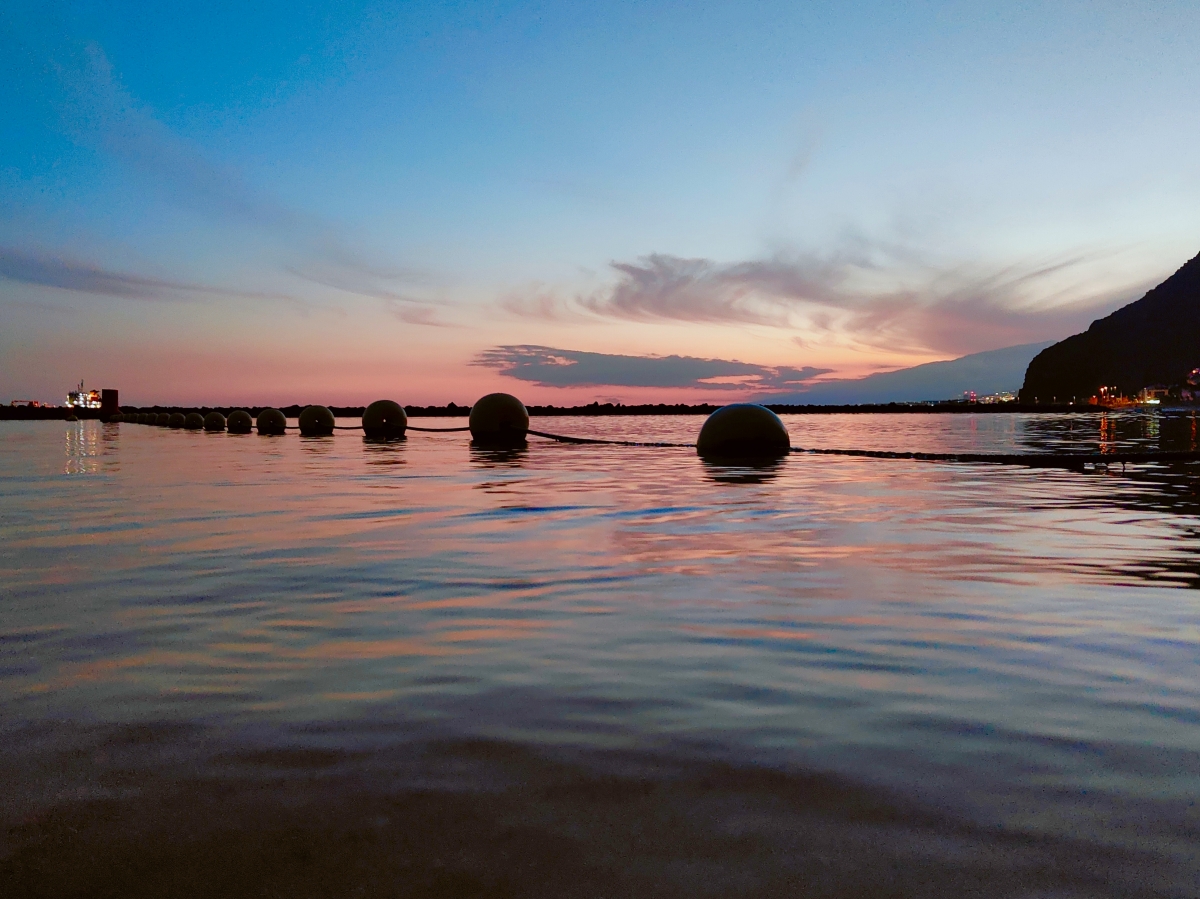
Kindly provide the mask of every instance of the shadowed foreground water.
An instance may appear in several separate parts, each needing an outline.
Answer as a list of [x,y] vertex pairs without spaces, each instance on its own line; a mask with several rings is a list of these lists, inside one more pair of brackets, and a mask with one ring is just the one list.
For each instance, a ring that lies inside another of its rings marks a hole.
[[[759,470],[708,467],[687,450],[531,444],[521,451],[481,451],[456,434],[374,445],[346,432],[324,439],[214,435],[118,424],[0,423],[0,895],[181,896],[1200,895],[1200,630],[1197,466],[1150,466],[1104,473],[802,456]],[[1076,416],[798,416],[787,419],[794,445],[932,451],[1195,449],[1191,417],[1083,414]],[[584,436],[694,440],[698,417],[557,419],[541,427]]]

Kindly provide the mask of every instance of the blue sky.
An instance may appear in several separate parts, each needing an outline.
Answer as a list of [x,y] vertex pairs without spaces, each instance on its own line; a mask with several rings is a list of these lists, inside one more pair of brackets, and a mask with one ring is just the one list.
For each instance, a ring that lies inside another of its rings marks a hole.
[[[692,357],[837,378],[1066,335],[1143,292],[1200,250],[1200,5],[1190,4],[498,4],[16,4],[0,10],[0,206],[0,398],[55,398],[82,376],[138,402],[356,402],[387,394],[406,402],[467,402],[492,389],[511,389],[534,401],[727,398],[730,383],[630,382],[628,356]],[[593,383],[520,383],[496,358],[497,347],[562,348],[564,365],[586,358]]]

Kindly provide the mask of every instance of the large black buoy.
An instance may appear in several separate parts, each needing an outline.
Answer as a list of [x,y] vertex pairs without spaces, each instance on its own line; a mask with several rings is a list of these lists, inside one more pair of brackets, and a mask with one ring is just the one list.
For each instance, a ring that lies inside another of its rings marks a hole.
[[404,438],[407,425],[407,416],[405,411],[398,403],[388,400],[376,400],[366,408],[362,417],[362,425],[365,436],[372,439]]
[[775,413],[758,404],[738,403],[724,406],[711,414],[702,426],[697,442],[697,453],[705,458],[743,460],[757,460],[777,458],[787,453],[790,447],[790,439],[784,423]]
[[223,414],[217,411],[211,411],[203,418],[203,427],[206,432],[223,432],[226,427],[226,420]]
[[150,424],[153,417],[151,413],[147,413],[143,412],[138,414],[137,419],[138,424]]
[[160,426],[164,427],[168,425],[171,417],[170,413],[163,412],[156,415],[153,422],[156,426]]
[[186,416],[181,412],[169,413],[168,417],[167,426],[174,429],[181,429],[185,426],[186,420]]
[[302,436],[327,436],[332,435],[335,425],[335,417],[330,409],[321,405],[314,405],[304,408],[299,417],[299,428]]
[[481,398],[471,407],[468,424],[473,438],[477,443],[499,446],[524,444],[529,425],[529,415],[521,401],[512,395],[501,393],[492,393]]
[[226,423],[227,429],[230,434],[248,434],[252,432],[254,421],[248,412],[244,410],[233,410],[229,416]]
[[189,430],[203,430],[205,422],[205,418],[200,412],[191,412],[186,414],[185,418],[184,427]]
[[256,424],[259,435],[283,435],[286,428],[286,416],[278,409],[269,408],[262,411],[257,418]]

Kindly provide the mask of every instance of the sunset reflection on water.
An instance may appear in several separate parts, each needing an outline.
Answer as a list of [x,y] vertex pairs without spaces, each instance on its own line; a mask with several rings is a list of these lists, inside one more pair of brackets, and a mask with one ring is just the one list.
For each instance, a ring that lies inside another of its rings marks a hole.
[[[1130,846],[1151,836],[1186,850],[1195,834],[1170,811],[1200,787],[1199,500],[1189,466],[1094,473],[798,455],[761,470],[706,466],[688,449],[563,445],[532,439],[524,450],[474,448],[463,435],[412,434],[406,442],[370,443],[348,432],[328,438],[238,436],[87,423],[4,423],[0,563],[5,576],[0,701],[11,753],[33,752],[41,724],[214,727],[287,749],[316,745],[348,752],[418,739],[500,740],[524,747],[666,752],[832,772],[1010,828]],[[1073,416],[969,415],[788,416],[793,445],[934,451],[1047,451],[1194,447],[1195,420],[1098,413]],[[533,426],[569,434],[689,442],[699,418],[550,418]]]

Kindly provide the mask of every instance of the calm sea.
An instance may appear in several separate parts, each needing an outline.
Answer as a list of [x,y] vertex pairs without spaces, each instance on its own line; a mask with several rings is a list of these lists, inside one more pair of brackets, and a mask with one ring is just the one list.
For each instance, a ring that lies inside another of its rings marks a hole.
[[[465,434],[419,435],[381,445],[344,431],[331,438],[233,436],[91,422],[0,422],[0,895],[61,896],[694,896],[809,895],[1200,896],[1200,466],[1074,471],[795,455],[768,469],[713,468],[686,449],[563,445],[535,439],[518,452],[474,449]],[[1107,415],[817,415],[786,418],[794,446],[941,451],[1045,451],[1197,448],[1195,418],[1134,413]],[[543,418],[535,428],[582,436],[694,441],[700,417]]]

